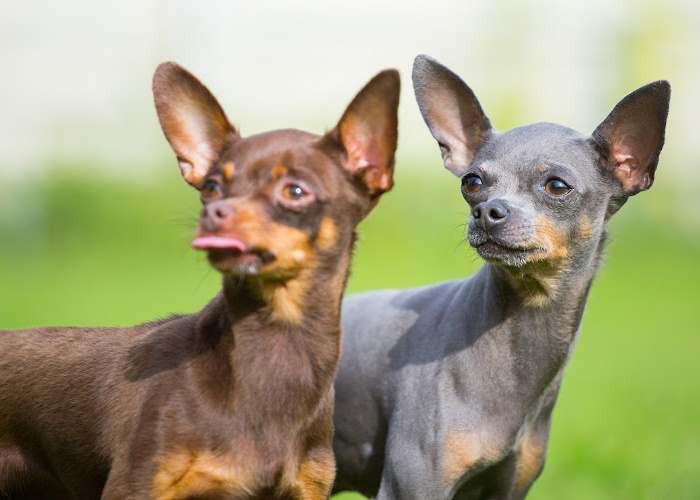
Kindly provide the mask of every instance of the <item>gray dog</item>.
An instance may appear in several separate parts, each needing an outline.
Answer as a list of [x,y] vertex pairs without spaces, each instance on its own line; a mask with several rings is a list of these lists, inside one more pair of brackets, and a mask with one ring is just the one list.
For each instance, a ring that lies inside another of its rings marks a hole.
[[371,292],[348,298],[343,305],[344,345],[340,371],[336,384],[336,436],[334,445],[339,468],[336,490],[353,489],[380,499],[522,499],[543,468],[551,418],[566,364],[574,344],[590,286],[600,262],[609,218],[633,195],[651,187],[663,143],[671,89],[666,81],[653,82],[627,95],[590,136],[550,122],[533,124],[502,132],[495,132],[472,91],[456,74],[428,57],[419,56],[413,65],[413,83],[420,110],[441,151],[445,167],[461,179],[461,191],[471,210],[468,226],[468,242],[487,263],[471,278],[413,290]]

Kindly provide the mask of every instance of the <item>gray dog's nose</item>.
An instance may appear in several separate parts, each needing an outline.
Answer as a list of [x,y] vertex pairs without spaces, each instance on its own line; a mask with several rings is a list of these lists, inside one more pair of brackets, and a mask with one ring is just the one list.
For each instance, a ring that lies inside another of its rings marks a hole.
[[472,209],[472,214],[477,223],[485,230],[489,230],[494,227],[506,221],[510,212],[508,207],[504,201],[498,199],[494,199],[479,204]]

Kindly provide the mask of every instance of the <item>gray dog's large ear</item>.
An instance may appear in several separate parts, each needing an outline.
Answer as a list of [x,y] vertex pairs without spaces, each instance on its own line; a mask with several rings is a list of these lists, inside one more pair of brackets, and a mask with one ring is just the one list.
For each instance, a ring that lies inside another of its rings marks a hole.
[[459,177],[463,175],[479,148],[490,136],[492,129],[490,122],[472,90],[453,72],[428,56],[418,55],[414,61],[412,77],[415,94],[420,111],[433,136],[439,144],[445,167]]
[[238,136],[236,129],[231,125],[220,105],[208,89],[194,76],[176,63],[167,62],[159,65],[153,77],[153,91],[156,109],[162,129],[176,155],[183,179],[196,188],[200,188],[208,171],[219,158],[229,140]]
[[593,138],[602,150],[605,157],[606,166],[621,183],[625,195],[630,196],[651,187],[663,145],[670,98],[671,89],[668,81],[657,81],[642,87],[629,94],[619,102],[608,116],[593,132]]

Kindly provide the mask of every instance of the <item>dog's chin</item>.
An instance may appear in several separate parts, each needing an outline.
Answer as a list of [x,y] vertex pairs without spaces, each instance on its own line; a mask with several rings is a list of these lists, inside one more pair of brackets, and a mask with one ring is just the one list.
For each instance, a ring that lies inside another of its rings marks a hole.
[[213,268],[225,276],[232,276],[241,277],[254,276],[263,277],[268,273],[269,269],[276,259],[271,252],[259,249],[251,249],[212,248],[207,250],[207,257],[210,264]]
[[517,268],[525,266],[530,263],[540,260],[539,257],[543,254],[543,249],[537,247],[521,246],[510,244],[506,242],[496,241],[492,239],[478,241],[470,241],[471,245],[484,260],[490,263],[504,266]]
[[259,276],[265,264],[265,260],[262,255],[252,252],[242,252],[234,250],[224,249],[213,249],[208,251],[208,259],[211,266],[225,276],[231,275],[236,276]]

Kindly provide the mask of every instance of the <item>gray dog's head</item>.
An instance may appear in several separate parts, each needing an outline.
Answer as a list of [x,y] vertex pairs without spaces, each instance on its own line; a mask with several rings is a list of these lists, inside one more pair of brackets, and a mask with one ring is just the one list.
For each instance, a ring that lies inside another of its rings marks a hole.
[[622,99],[590,136],[557,124],[539,123],[516,128],[505,132],[496,132],[471,89],[452,71],[426,56],[417,56],[413,69],[413,83],[419,108],[433,136],[439,144],[445,167],[461,179],[462,194],[471,207],[468,241],[483,258],[502,267],[518,270],[532,265],[556,267],[570,261],[584,250],[596,248],[608,218],[631,196],[651,187],[663,144],[670,94],[669,82],[658,81],[640,88]]

